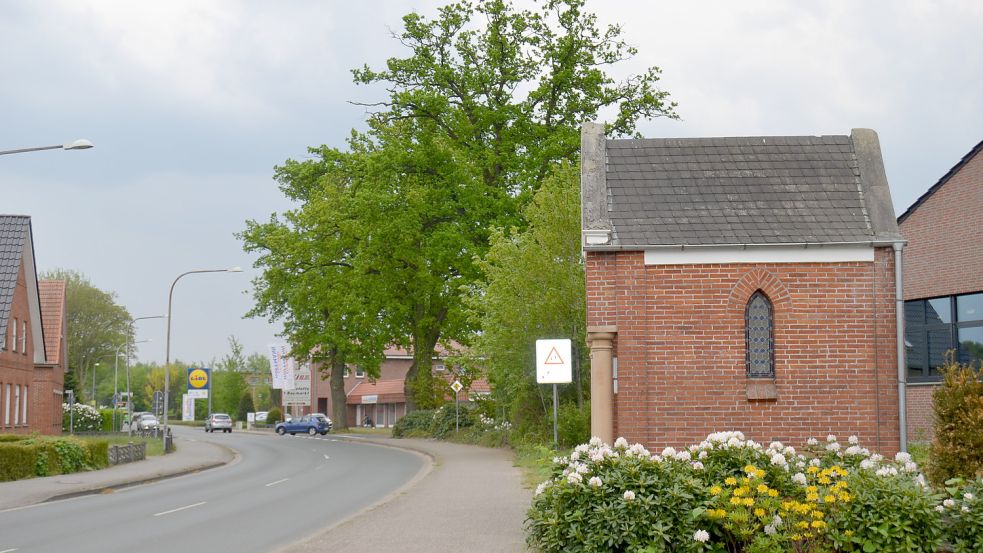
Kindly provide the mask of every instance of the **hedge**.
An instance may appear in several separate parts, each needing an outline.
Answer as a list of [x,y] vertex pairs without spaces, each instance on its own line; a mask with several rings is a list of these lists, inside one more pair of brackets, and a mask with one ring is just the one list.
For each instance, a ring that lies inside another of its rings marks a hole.
[[16,440],[4,436],[0,443],[0,481],[10,481],[38,476],[40,477],[102,468],[108,465],[108,440],[84,440],[68,437],[17,436]]

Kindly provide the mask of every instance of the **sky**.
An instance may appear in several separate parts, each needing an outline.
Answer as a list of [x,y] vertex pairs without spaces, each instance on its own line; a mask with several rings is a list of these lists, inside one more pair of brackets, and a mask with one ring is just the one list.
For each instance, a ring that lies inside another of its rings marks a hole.
[[[0,2],[0,150],[52,145],[85,138],[96,145],[87,151],[48,151],[0,156],[0,213],[31,215],[38,271],[62,268],[80,271],[98,288],[113,292],[134,318],[165,314],[170,285],[183,271],[243,267],[243,273],[190,274],[174,286],[170,358],[205,364],[226,354],[233,334],[250,354],[278,341],[279,324],[243,316],[252,307],[251,282],[259,273],[235,236],[249,219],[262,220],[292,207],[272,179],[274,167],[289,159],[306,159],[308,146],[342,146],[351,129],[364,129],[365,109],[350,102],[381,100],[382,89],[353,85],[350,70],[367,64],[378,69],[388,58],[408,53],[391,36],[410,10],[432,17],[444,2],[395,0],[354,2],[156,1]],[[871,128],[878,132],[896,214],[900,215],[983,137],[983,3],[976,0],[823,1],[587,1],[602,24],[621,24],[624,38],[639,50],[635,58],[609,70],[621,78],[653,65],[662,68],[661,86],[678,104],[679,120],[657,119],[638,124],[644,137],[664,137],[850,134],[851,128]],[[166,323],[160,319],[137,322],[138,355],[141,361],[164,362]]]

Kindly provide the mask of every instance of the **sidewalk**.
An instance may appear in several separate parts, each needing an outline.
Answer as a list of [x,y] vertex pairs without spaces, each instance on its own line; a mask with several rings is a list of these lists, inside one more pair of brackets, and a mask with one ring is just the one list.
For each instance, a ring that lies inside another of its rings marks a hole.
[[116,488],[148,482],[162,478],[186,474],[226,464],[237,458],[235,452],[212,443],[176,439],[177,450],[172,454],[150,457],[142,461],[119,465],[100,470],[0,483],[0,511],[52,500],[99,492],[106,489]]
[[281,549],[280,553],[334,553],[348,551],[399,551],[403,553],[439,553],[444,552],[493,553],[526,551],[523,528],[526,512],[532,500],[532,491],[523,488],[519,469],[513,466],[511,453],[505,450],[418,439],[369,438],[337,436],[344,439],[415,450],[434,458],[432,471],[412,487],[396,497],[304,541]]

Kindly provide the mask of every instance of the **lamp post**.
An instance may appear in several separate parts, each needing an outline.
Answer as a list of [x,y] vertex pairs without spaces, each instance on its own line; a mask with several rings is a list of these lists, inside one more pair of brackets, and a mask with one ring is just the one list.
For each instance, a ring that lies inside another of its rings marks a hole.
[[237,266],[225,269],[205,269],[188,271],[177,276],[174,280],[170,288],[168,300],[167,323],[166,343],[165,350],[164,385],[163,424],[163,432],[166,454],[167,437],[169,433],[168,422],[169,382],[169,354],[170,348],[172,301],[174,287],[181,278],[190,274],[207,273],[232,272],[242,272],[241,268]]
[[98,404],[96,398],[96,373],[98,368],[101,364],[100,362],[96,362],[93,366],[92,373],[92,394],[91,398],[93,402],[93,406],[98,410]]
[[[113,407],[113,431],[116,432],[116,414],[118,402],[118,359],[121,354],[120,349],[126,347],[126,356],[127,378],[128,376],[128,369],[129,347],[130,346],[129,337],[127,337],[127,341],[116,348],[116,352],[114,362],[114,384]],[[140,343],[151,342],[152,338],[135,342],[133,343]],[[127,385],[128,403],[130,402],[129,389],[129,384]]]
[[69,150],[81,150],[93,148],[94,146],[91,141],[84,139],[79,139],[69,143],[56,145],[7,150],[0,150],[0,155],[23,153],[37,151],[58,149]]
[[127,337],[128,346],[126,351],[127,355],[125,361],[126,382],[127,394],[127,421],[129,421],[128,428],[128,434],[132,437],[132,422],[133,408],[132,393],[130,383],[130,367],[129,363],[130,355],[130,345],[132,345],[129,341],[133,334],[133,329],[136,321],[151,319],[163,319],[168,317],[165,315],[158,315],[154,316],[147,316],[134,318],[130,322],[130,332]]

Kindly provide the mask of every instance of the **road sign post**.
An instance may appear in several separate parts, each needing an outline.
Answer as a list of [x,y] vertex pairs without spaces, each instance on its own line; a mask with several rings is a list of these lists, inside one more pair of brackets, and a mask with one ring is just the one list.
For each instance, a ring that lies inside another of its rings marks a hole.
[[68,401],[70,416],[70,434],[74,434],[74,411],[75,397],[74,390],[67,390]]
[[451,384],[451,388],[455,394],[455,400],[456,432],[459,432],[459,393],[463,386],[457,379]]
[[553,385],[553,429],[554,445],[558,448],[558,397],[557,384],[572,382],[572,370],[571,339],[545,339],[536,341],[537,383]]

